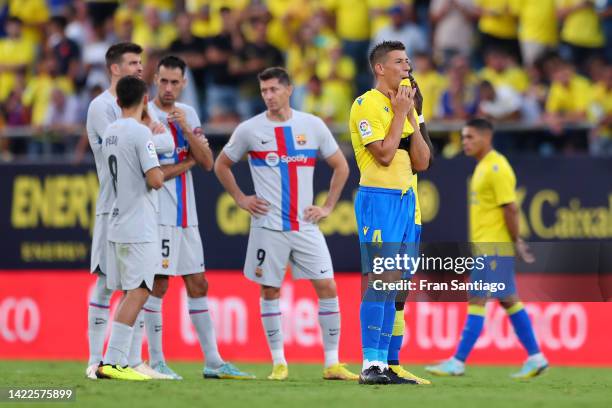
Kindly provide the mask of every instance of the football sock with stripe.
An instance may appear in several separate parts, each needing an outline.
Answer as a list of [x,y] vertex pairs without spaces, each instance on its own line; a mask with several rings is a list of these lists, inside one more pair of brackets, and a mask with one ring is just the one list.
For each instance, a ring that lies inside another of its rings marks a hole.
[[364,293],[360,307],[360,320],[363,358],[363,368],[365,369],[374,364],[378,364],[378,346],[381,335],[381,329],[383,324],[385,301],[388,295],[389,291],[383,290],[375,290],[370,284]]
[[405,329],[405,321],[404,310],[398,310],[396,308],[393,326],[392,336],[390,341],[388,355],[387,359],[388,365],[399,365],[399,355],[403,341],[403,337]]
[[382,362],[385,367],[387,365],[389,348],[392,336],[392,334],[395,318],[396,311],[395,306],[395,300],[397,291],[389,291],[384,304],[384,314],[378,346],[378,361]]
[[274,365],[279,364],[287,364],[284,353],[284,348],[281,317],[280,306],[280,299],[266,300],[262,298],[260,301],[261,321],[264,329],[268,345],[270,350]]
[[326,368],[339,362],[338,352],[340,333],[340,325],[341,323],[338,297],[333,298],[319,299],[319,309],[318,318],[322,336]]
[[148,346],[150,365],[152,366],[165,361],[162,343],[162,330],[163,326],[162,315],[162,299],[154,296],[150,295],[147,300],[143,308],[145,324],[148,342]]
[[106,287],[106,276],[99,273],[90,297],[88,307],[88,330],[89,360],[88,365],[98,364],[103,359],[104,345],[110,310],[110,300],[113,292]]
[[214,369],[224,364],[218,350],[214,326],[208,308],[207,297],[194,298],[188,297],[187,300],[190,318],[196,330],[202,351],[205,357],[205,366]]
[[540,353],[540,349],[536,340],[536,339],[531,321],[522,303],[523,302],[518,302],[506,310],[512,324],[515,332],[521,343],[527,352],[529,356]]
[[468,315],[464,325],[460,341],[454,357],[458,360],[465,362],[468,356],[472,350],[483,329],[485,317],[485,307],[478,305],[468,305]]
[[111,334],[106,353],[104,357],[104,364],[119,365],[123,366],[127,365],[127,355],[132,341],[133,329],[132,327],[122,323],[114,321],[111,326]]

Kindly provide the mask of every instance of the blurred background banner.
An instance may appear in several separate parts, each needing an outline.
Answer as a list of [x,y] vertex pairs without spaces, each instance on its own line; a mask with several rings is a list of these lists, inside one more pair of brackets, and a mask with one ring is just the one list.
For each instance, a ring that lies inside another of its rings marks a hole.
[[[90,246],[98,187],[95,169],[88,165],[31,165],[0,165],[0,198],[0,234],[3,238],[0,262],[0,269],[85,269],[89,268]],[[612,239],[612,160],[584,157],[532,158],[518,157],[509,159],[518,174],[518,201],[521,211],[521,229],[527,241],[586,241],[595,242]],[[454,159],[437,161],[431,169],[419,179],[418,190],[423,222],[423,242],[465,242],[467,238],[467,218],[466,197],[468,178],[474,167],[474,161],[459,157]],[[249,228],[249,215],[235,204],[211,173],[195,170],[194,175],[198,213],[208,269],[242,269]],[[326,236],[336,271],[356,271],[360,270],[359,251],[352,199],[358,184],[358,170],[351,160],[351,175],[341,199],[333,213],[319,225]],[[315,203],[324,201],[331,173],[325,164],[316,167],[315,180]],[[235,169],[236,178],[246,191],[253,191],[246,162],[240,162]]]
[[[87,300],[95,278],[88,274],[69,271],[5,271],[0,278],[0,359],[85,359],[87,355]],[[526,302],[526,309],[531,316],[542,350],[553,365],[612,366],[612,351],[609,346],[609,305],[605,303],[553,302]],[[269,357],[259,315],[259,291],[256,285],[246,280],[236,271],[215,271],[207,273],[213,291],[209,297],[209,307],[215,325],[220,352],[225,358],[236,361],[267,362]],[[415,363],[434,361],[447,357],[458,341],[465,316],[466,303],[409,303],[406,308],[407,319],[402,358]],[[283,285],[280,302],[283,319],[286,357],[295,362],[319,362],[323,353],[319,332],[317,300],[309,285],[296,284],[288,280]],[[173,279],[164,301],[164,343],[167,359],[201,361],[201,351],[187,311],[186,296],[181,279]],[[500,364],[517,362],[525,355],[503,310],[497,303],[490,302],[487,309],[487,325],[470,358],[473,363]],[[341,361],[358,362],[361,358],[359,336],[350,335],[359,331],[359,292],[360,280],[358,274],[342,274],[337,276],[343,332],[340,345]],[[111,303],[112,313],[119,300],[118,292]]]

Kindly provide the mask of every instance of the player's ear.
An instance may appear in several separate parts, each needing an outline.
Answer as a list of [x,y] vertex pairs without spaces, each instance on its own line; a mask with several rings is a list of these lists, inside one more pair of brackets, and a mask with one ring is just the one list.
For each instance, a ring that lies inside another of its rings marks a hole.
[[120,69],[118,64],[115,63],[110,65],[109,70],[112,76],[120,76]]
[[142,102],[145,107],[147,106],[148,102],[148,94],[145,93],[144,97],[143,95],[143,100]]
[[291,96],[293,92],[293,85],[289,84],[288,86],[287,84],[288,92],[289,96]]
[[384,74],[384,68],[382,64],[380,63],[378,63],[374,65],[374,70],[375,74],[382,75]]

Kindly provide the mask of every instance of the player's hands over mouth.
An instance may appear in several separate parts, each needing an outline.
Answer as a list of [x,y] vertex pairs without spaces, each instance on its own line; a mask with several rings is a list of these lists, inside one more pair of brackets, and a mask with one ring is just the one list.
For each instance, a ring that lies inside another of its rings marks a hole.
[[389,96],[392,107],[394,114],[402,116],[407,116],[411,112],[414,107],[414,97],[416,90],[406,86],[400,86],[396,93],[392,90],[389,90]]
[[180,109],[175,107],[173,111],[169,113],[168,117],[168,121],[176,123],[181,129],[186,130],[188,126],[186,120],[186,116],[184,111]]
[[260,198],[255,195],[250,195],[248,196],[242,196],[237,202],[238,206],[243,209],[249,212],[252,216],[266,215],[269,209],[269,204],[264,200]]
[[304,217],[307,222],[318,223],[322,219],[326,217],[331,213],[331,209],[326,207],[312,206],[308,206],[304,211]]
[[412,87],[416,91],[414,95],[414,104],[417,114],[420,115],[422,114],[423,102],[424,99],[420,89],[418,85],[411,72],[409,75],[409,79],[411,83]]
[[518,256],[525,262],[530,264],[534,262],[535,262],[535,257],[527,243],[522,239],[520,238],[516,241],[515,245]]

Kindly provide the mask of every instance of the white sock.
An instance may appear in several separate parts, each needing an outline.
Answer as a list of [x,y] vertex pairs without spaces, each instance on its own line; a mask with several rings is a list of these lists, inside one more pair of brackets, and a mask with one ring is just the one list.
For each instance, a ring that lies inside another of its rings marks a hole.
[[214,326],[208,308],[207,297],[192,298],[188,297],[188,304],[189,314],[198,336],[202,351],[205,357],[205,366],[211,368],[217,368],[224,364],[224,363],[218,351]]
[[110,308],[110,300],[113,292],[106,287],[106,278],[104,274],[99,274],[90,298],[88,306],[88,330],[89,358],[88,365],[99,364],[103,360],[104,343],[109,316]]
[[382,370],[387,367],[387,365],[380,361],[374,360],[375,361],[364,360],[362,366],[362,371],[363,371],[373,366],[377,366]]
[[271,300],[264,300],[263,297],[260,301],[261,318],[265,333],[268,345],[270,350],[274,365],[279,364],[287,365],[287,364],[284,354],[284,349],[282,329],[281,319],[280,304],[279,299]]
[[143,362],[142,357],[142,344],[144,333],[144,313],[142,309],[138,315],[133,327],[133,332],[132,339],[129,350],[128,359],[128,365],[132,367],[136,367]]
[[340,315],[338,299],[336,296],[335,298],[323,299],[319,299],[319,311],[318,318],[322,336],[325,360],[325,367],[327,367],[339,363],[338,352],[340,333]]
[[163,326],[162,321],[162,299],[154,296],[150,295],[147,300],[143,308],[144,314],[144,319],[148,342],[149,360],[150,358],[149,364],[152,366],[165,361],[162,344],[162,330]]
[[130,347],[133,332],[133,328],[122,323],[116,322],[112,322],[111,334],[103,364],[109,364],[114,365],[118,364],[123,366],[127,360],[127,354]]
[[529,356],[528,357],[527,361],[533,361],[538,364],[542,364],[546,362],[546,360],[543,354],[543,353],[540,352]]

